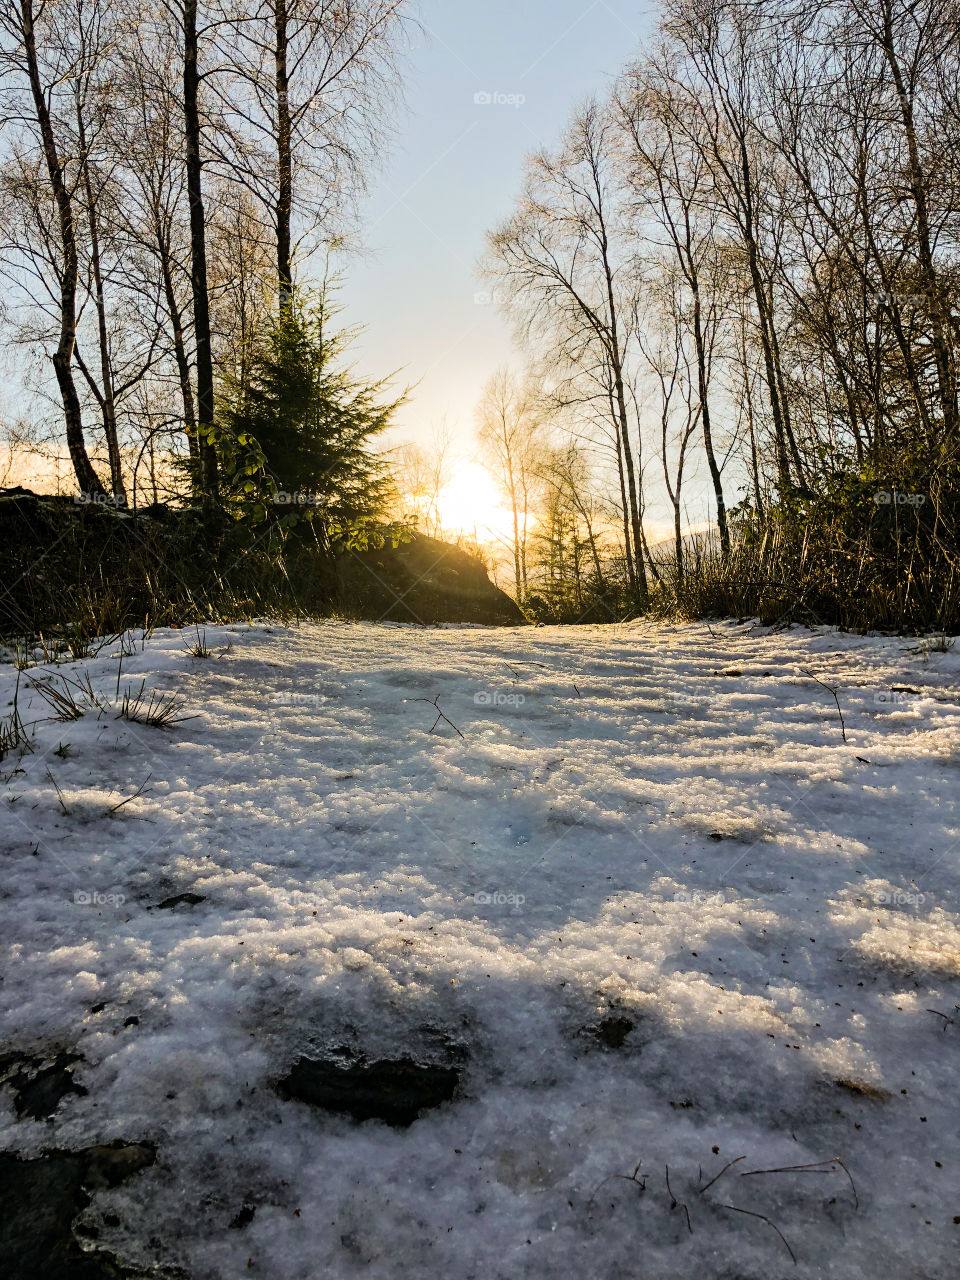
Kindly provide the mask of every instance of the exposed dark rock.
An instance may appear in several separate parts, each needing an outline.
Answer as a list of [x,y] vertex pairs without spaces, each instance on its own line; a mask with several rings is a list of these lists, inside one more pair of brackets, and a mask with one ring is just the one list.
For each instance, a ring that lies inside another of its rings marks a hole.
[[[607,1012],[596,1021],[592,1021],[577,1028],[574,1034],[586,1045],[588,1053],[598,1047],[602,1049],[615,1051],[623,1049],[629,1036],[636,1029],[637,1021],[616,1009]],[[631,1047],[640,1048],[639,1040]]]
[[127,1269],[116,1257],[104,1251],[82,1249],[73,1225],[77,1215],[89,1204],[91,1192],[116,1185],[154,1162],[156,1153],[151,1145],[115,1143],[76,1151],[53,1150],[33,1159],[24,1159],[13,1153],[0,1151],[0,1272],[6,1280],[145,1280],[145,1272]]
[[155,1161],[155,1149],[151,1143],[125,1143],[118,1140],[107,1144],[88,1148],[79,1153],[86,1161],[85,1185],[93,1190],[115,1187],[144,1168],[152,1165]]
[[85,1095],[88,1091],[73,1079],[72,1070],[75,1064],[82,1060],[81,1055],[59,1051],[53,1058],[12,1053],[0,1056],[0,1084],[10,1087],[14,1094],[14,1104],[17,1115],[39,1120],[53,1115],[62,1099],[68,1094]]
[[418,1063],[409,1058],[362,1063],[345,1066],[332,1062],[301,1057],[277,1086],[281,1097],[307,1102],[324,1109],[347,1114],[358,1120],[377,1119],[396,1127],[408,1127],[422,1112],[452,1099],[460,1082],[460,1068]]
[[234,1218],[229,1224],[230,1229],[242,1229],[251,1223],[255,1215],[256,1210],[255,1206],[244,1205]]
[[606,1048],[615,1050],[622,1048],[627,1038],[634,1028],[635,1024],[632,1020],[623,1016],[611,1015],[603,1018],[593,1030],[594,1037]]
[[205,900],[205,896],[190,892],[185,892],[165,899],[156,905],[156,909],[169,909],[174,908],[180,905],[197,905]]

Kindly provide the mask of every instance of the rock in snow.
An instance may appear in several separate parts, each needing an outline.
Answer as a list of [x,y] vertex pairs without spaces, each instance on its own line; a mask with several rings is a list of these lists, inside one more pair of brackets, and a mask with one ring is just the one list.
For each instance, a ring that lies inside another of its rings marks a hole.
[[113,1188],[153,1163],[156,1155],[151,1145],[117,1143],[76,1151],[52,1150],[30,1160],[0,1151],[0,1265],[5,1280],[137,1280],[145,1273],[127,1268],[113,1256],[81,1242],[74,1228],[77,1215],[90,1201],[92,1191]]
[[300,1057],[278,1085],[280,1095],[351,1116],[358,1121],[379,1120],[396,1127],[408,1127],[425,1111],[453,1098],[461,1075],[457,1068],[418,1063],[409,1058],[343,1065],[333,1062]]
[[69,1094],[85,1094],[87,1090],[73,1079],[73,1066],[82,1059],[79,1055],[60,1051],[49,1059],[25,1054],[15,1053],[0,1055],[0,1086],[6,1086],[13,1092],[15,1109],[18,1116],[25,1116],[35,1119],[44,1119],[53,1115],[62,1099]]

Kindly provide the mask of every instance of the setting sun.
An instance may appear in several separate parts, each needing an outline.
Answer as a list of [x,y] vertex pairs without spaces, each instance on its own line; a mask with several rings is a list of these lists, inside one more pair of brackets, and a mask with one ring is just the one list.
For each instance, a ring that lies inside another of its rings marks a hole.
[[444,530],[451,533],[475,535],[478,540],[512,537],[513,517],[502,492],[485,469],[477,463],[467,462],[458,466],[448,483],[441,489],[437,497],[437,509],[440,522]]

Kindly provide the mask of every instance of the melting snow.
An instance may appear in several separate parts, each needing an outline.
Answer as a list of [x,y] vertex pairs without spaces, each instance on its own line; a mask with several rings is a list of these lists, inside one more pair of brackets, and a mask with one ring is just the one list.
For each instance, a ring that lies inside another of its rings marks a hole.
[[[10,1090],[0,1089],[0,1147],[28,1154],[119,1139],[156,1142],[158,1162],[121,1187],[96,1194],[84,1220],[131,1263],[179,1265],[192,1277],[506,1279],[571,1275],[597,1280],[786,1277],[955,1279],[960,1238],[960,930],[957,913],[960,812],[960,653],[926,652],[909,640],[734,626],[436,629],[333,623],[207,628],[208,660],[190,656],[186,633],[158,631],[120,661],[117,642],[87,661],[21,673],[17,698],[34,750],[0,762],[1,1048],[35,1054],[82,1053],[74,1077],[88,1092],[65,1097],[52,1122],[17,1118]],[[274,1086],[301,1056],[448,1062],[462,1062],[461,1094],[401,1131],[282,1099]],[[188,718],[167,731],[115,717],[118,686],[181,695]],[[104,705],[63,723],[31,685],[58,674],[87,678]],[[0,666],[0,713],[13,700],[17,672]],[[606,1017],[622,1021],[609,1045],[597,1029]]]

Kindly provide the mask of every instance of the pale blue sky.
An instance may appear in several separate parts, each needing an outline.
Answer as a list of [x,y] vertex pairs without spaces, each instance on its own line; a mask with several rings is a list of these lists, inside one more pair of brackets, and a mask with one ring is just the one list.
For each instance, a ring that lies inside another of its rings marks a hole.
[[[591,93],[604,91],[652,27],[653,5],[647,0],[421,0],[422,33],[401,65],[408,109],[399,119],[397,137],[362,213],[366,257],[349,261],[342,295],[347,323],[367,326],[355,350],[364,374],[376,375],[402,368],[399,381],[420,384],[398,419],[402,437],[426,439],[444,416],[466,443],[473,430],[473,412],[482,384],[499,363],[515,358],[504,322],[494,306],[478,304],[475,269],[486,231],[510,211],[527,152],[556,141],[574,105]],[[473,101],[478,92],[525,98],[521,104]]]

